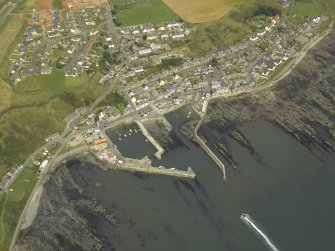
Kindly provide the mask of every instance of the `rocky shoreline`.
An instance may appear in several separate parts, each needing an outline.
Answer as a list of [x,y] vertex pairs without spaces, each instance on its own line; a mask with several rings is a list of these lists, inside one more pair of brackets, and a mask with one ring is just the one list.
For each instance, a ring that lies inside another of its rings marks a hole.
[[87,198],[82,195],[82,189],[88,184],[75,182],[69,171],[72,165],[80,165],[85,168],[85,159],[81,160],[73,160],[59,166],[56,171],[52,174],[44,185],[44,191],[42,195],[38,214],[32,225],[28,229],[21,230],[19,238],[14,248],[15,251],[32,250],[102,250],[104,238],[96,231],[96,227],[91,226],[95,218],[101,217],[117,228],[119,221],[113,212],[107,212],[105,208],[94,198]]
[[[206,135],[206,127],[214,128],[224,134],[226,134],[248,150],[253,156],[257,157],[257,154],[250,143],[238,129],[241,124],[247,122],[263,120],[267,121],[281,128],[295,138],[317,156],[322,156],[323,154],[335,152],[335,75],[335,49],[334,45],[335,37],[334,29],[330,34],[323,39],[318,45],[309,52],[297,67],[293,70],[289,76],[282,80],[274,86],[249,93],[242,94],[238,96],[224,99],[215,99],[209,103],[208,112],[201,129],[198,132],[208,139],[212,136]],[[212,144],[227,162],[233,165],[236,163],[229,154],[221,139],[211,139]]]

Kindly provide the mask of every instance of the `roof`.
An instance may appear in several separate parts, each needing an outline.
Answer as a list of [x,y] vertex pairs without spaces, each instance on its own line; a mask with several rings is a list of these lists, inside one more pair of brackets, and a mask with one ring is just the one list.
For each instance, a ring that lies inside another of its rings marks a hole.
[[95,141],[94,140],[94,145],[98,145],[104,143],[108,141],[107,138],[102,138],[100,139],[99,139]]

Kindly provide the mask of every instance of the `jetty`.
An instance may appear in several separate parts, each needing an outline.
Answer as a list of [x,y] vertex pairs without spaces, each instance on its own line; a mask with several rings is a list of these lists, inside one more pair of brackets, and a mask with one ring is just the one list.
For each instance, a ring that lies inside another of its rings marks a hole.
[[108,168],[123,170],[135,172],[141,172],[150,174],[170,176],[184,178],[195,179],[196,175],[192,168],[190,166],[186,171],[182,170],[179,170],[175,168],[168,168],[161,166],[157,167],[153,167],[147,164],[145,160],[127,159],[125,157],[125,162],[118,162],[114,164],[108,164]]
[[223,163],[221,161],[212,151],[206,144],[198,135],[198,130],[200,127],[203,121],[205,116],[203,116],[197,125],[194,132],[195,136],[195,138],[197,142],[207,154],[216,164],[220,169],[222,173],[224,181],[225,179],[226,181],[226,176],[225,167]]
[[142,134],[147,138],[152,145],[156,148],[157,152],[154,154],[157,159],[161,159],[163,154],[165,153],[165,151],[163,147],[155,140],[145,127],[141,121],[135,121],[135,122],[141,130]]

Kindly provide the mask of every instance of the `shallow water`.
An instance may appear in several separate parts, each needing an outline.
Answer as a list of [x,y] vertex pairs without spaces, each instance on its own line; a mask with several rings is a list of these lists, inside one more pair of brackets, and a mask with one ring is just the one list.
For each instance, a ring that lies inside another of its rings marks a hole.
[[[179,126],[184,123],[188,112],[185,107],[168,115],[167,118],[185,145],[167,153],[161,161],[153,159],[154,165],[163,165],[180,168],[191,166],[198,176],[197,180],[182,180],[170,177],[155,176],[117,171],[105,171],[90,165],[85,168],[71,167],[74,176],[83,178],[89,184],[84,191],[85,195],[97,198],[109,211],[114,212],[121,220],[120,227],[113,227],[102,220],[95,223],[98,230],[106,235],[108,246],[112,246],[117,250],[184,250],[201,251],[205,250],[260,251],[269,249],[256,234],[239,219],[242,212],[248,213],[280,250],[335,250],[333,239],[335,232],[335,198],[333,194],[335,190],[335,157],[326,155],[320,160],[290,136],[272,125],[263,121],[245,124],[240,129],[251,143],[256,151],[258,158],[252,157],[248,151],[230,138],[213,129],[207,127],[201,130],[210,139],[224,141],[237,162],[237,171],[226,165],[228,181],[223,181],[219,170],[201,149],[185,138],[178,130]],[[152,157],[155,149],[138,133],[133,143],[123,140],[117,143],[120,151],[127,156],[134,157],[138,151],[138,156],[146,154]],[[103,187],[94,186],[98,182],[103,183]]]

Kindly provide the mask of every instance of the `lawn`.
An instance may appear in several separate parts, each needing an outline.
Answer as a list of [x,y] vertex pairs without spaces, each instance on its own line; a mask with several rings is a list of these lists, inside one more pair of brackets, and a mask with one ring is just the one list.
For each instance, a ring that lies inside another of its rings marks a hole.
[[37,181],[37,168],[25,167],[10,188],[14,190],[8,193],[8,197],[3,209],[3,214],[2,223],[4,228],[1,234],[0,250],[8,250],[17,224],[20,217],[23,209]]
[[140,4],[134,4],[124,9],[117,8],[117,15],[116,13],[117,22],[123,26],[136,25],[146,23],[151,23],[155,24],[173,20],[179,19],[179,16],[175,13],[161,0],[151,0],[153,1]]

